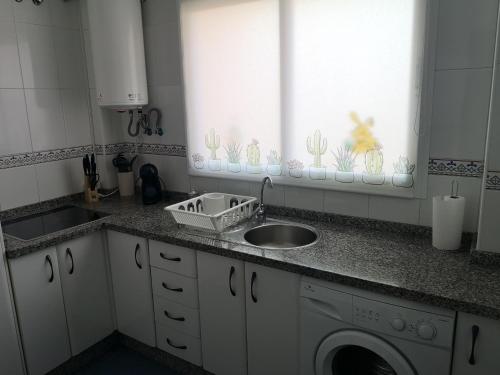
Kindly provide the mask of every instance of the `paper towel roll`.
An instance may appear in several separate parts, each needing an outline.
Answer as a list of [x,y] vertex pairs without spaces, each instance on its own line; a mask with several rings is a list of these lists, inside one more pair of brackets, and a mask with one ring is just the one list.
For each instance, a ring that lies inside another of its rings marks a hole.
[[461,243],[465,205],[465,198],[461,196],[435,196],[433,199],[433,220],[432,243],[434,247],[443,250],[455,250],[459,248]]

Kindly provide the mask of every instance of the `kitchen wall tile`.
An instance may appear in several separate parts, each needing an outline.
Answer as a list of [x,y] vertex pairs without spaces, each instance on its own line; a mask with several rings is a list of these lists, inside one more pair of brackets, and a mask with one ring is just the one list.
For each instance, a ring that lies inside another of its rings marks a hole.
[[91,134],[91,130],[88,105],[87,100],[87,89],[62,89],[61,91],[62,107],[63,111],[67,142],[67,147],[71,147],[83,145],[87,145],[92,143]]
[[87,0],[81,0],[79,1],[80,5],[81,23],[82,27],[84,30],[88,30],[89,28],[89,21],[88,17],[87,6],[86,4]]
[[12,168],[0,170],[0,179],[1,183],[0,194],[0,210],[4,210],[30,204],[38,202],[39,200],[35,170],[34,166],[24,166],[22,167]]
[[[23,87],[21,75],[21,70],[19,58],[16,31],[14,23],[10,23],[0,22],[0,88],[21,88]],[[0,15],[2,10],[0,7]]]
[[439,6],[438,33],[436,64],[436,69],[448,69],[482,67],[491,67],[493,62],[497,18],[498,0],[483,0],[479,2],[475,0],[441,0]]
[[116,170],[112,164],[112,160],[116,155],[97,155],[96,159],[97,169],[100,176],[100,181],[99,186],[105,189],[112,189],[118,186],[117,175]]
[[[17,24],[18,40],[22,74],[25,88],[58,88],[57,64],[57,60],[53,40],[53,35],[51,27],[26,24]],[[23,3],[32,3],[28,1],[23,1]]]
[[[49,0],[45,2],[39,6],[35,5],[32,1],[25,1],[18,2],[16,1],[11,1],[14,10],[15,22],[20,22],[41,25],[50,25],[51,23]],[[2,0],[7,1],[9,0]]]
[[0,22],[6,22],[13,23],[14,21],[14,17],[13,13],[12,4],[13,2],[9,0],[0,0]]
[[500,232],[498,227],[500,220],[500,192],[492,190],[485,190],[483,194],[483,201],[481,215],[481,220],[479,228],[478,243],[478,249],[485,251],[500,252]]
[[82,167],[82,162],[80,158],[74,158],[35,165],[39,191],[40,201],[52,199],[62,196],[78,193],[83,191],[84,177]]
[[500,65],[496,65],[496,74],[497,80],[494,86],[492,105],[491,117],[488,132],[488,147],[487,166],[489,170],[493,170],[500,171],[500,80],[497,78],[500,77]]
[[66,147],[67,143],[60,94],[59,90],[55,89],[25,89],[28,113],[28,117],[33,147],[34,151],[47,150]]
[[[275,183],[273,188],[265,187],[264,192],[264,204],[267,204],[277,206],[285,206],[285,191],[286,187],[282,185],[278,185]],[[261,183],[254,182],[250,182],[250,193],[249,195],[256,198],[260,201]]]
[[324,204],[324,211],[326,212],[344,215],[363,217],[368,217],[369,199],[368,195],[333,191],[325,191]]
[[481,180],[477,178],[463,177],[447,176],[429,175],[428,182],[427,198],[421,201],[420,210],[420,217],[419,224],[427,226],[432,226],[432,200],[435,195],[449,195],[451,191],[451,183],[455,180],[459,185],[459,195],[464,196],[466,200],[464,223],[464,230],[468,232],[476,232],[478,225],[478,219],[481,188]]
[[149,85],[167,86],[168,85],[179,85],[181,81],[180,46],[179,26],[175,23],[163,23],[144,27],[144,35],[147,75]]
[[220,180],[215,178],[211,178],[194,176],[190,176],[190,190],[193,190],[201,194],[213,192],[219,192],[219,186]]
[[187,173],[186,159],[181,157],[169,156],[165,156],[160,156],[162,169],[162,173],[160,175],[164,181],[167,189],[168,190],[186,193],[190,191],[189,177]]
[[246,195],[246,196],[250,195],[250,183],[247,181],[236,180],[222,179],[219,184],[219,192],[230,194],[242,195]]
[[149,0],[144,2],[142,8],[143,24],[147,26],[165,23],[178,23],[179,17],[177,5],[177,1],[153,0]]
[[420,201],[417,199],[408,199],[380,196],[369,196],[369,218],[388,221],[414,224],[418,224],[419,220],[419,209]]
[[0,89],[0,155],[23,153],[31,151],[31,145],[24,93],[22,89]]
[[436,71],[435,79],[433,112],[432,117],[431,144],[430,157],[435,158],[453,158],[465,160],[483,160],[488,115],[491,80],[492,73],[491,69],[469,69],[465,70]]
[[91,89],[90,92],[91,109],[92,119],[96,144],[106,144],[124,142],[120,116],[116,112],[97,106],[96,99],[95,89]]
[[85,62],[82,43],[82,36],[79,30],[74,30],[54,28],[53,33],[57,58],[58,75],[60,88],[80,88],[87,87],[87,79],[85,73]]
[[93,58],[92,51],[90,45],[90,39],[89,30],[83,30],[84,42],[84,52],[86,60],[86,65],[88,80],[88,87],[91,88],[95,88],[95,76],[93,62]]
[[288,187],[288,185],[285,189],[285,206],[287,207],[310,210],[317,211],[323,211],[324,191],[317,189],[310,189],[295,187]]
[[150,143],[162,143],[186,145],[186,141],[184,113],[184,108],[183,91],[181,86],[151,86],[148,88],[149,100],[148,108],[154,107],[159,108],[162,114],[161,121],[161,125],[164,132],[163,136],[153,135],[148,137],[144,136],[144,141]]
[[52,25],[60,27],[68,28],[79,29],[81,24],[80,5],[80,1],[78,0],[62,1],[64,0],[51,0],[49,3],[50,14],[51,16]]

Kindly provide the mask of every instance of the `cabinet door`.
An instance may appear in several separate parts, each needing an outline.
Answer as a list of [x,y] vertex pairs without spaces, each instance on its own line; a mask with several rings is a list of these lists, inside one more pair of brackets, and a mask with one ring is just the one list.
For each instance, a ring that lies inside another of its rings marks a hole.
[[57,246],[57,252],[63,293],[72,352],[73,356],[78,354],[92,345],[103,339],[113,332],[113,325],[110,294],[107,276],[107,265],[101,232],[94,234],[70,241]]
[[198,252],[197,258],[198,268],[198,279],[203,362],[204,368],[217,375],[237,375],[246,374],[246,342],[245,309],[244,266],[243,262],[236,260],[206,253]]
[[108,239],[115,305],[118,330],[124,334],[151,346],[155,346],[155,331],[150,269],[147,241],[142,238],[122,233],[108,231]]
[[71,357],[62,291],[61,286],[56,251],[55,247],[11,260],[10,267],[17,311],[21,332],[23,346],[29,375],[43,374],[53,369]]
[[455,339],[453,366],[453,375],[485,375],[500,374],[500,321],[485,318],[459,312],[457,320]]
[[245,263],[246,294],[247,330],[248,360],[248,374],[253,375],[273,375],[280,374],[293,375],[298,373],[298,357],[299,353],[298,346],[299,275],[250,263]]

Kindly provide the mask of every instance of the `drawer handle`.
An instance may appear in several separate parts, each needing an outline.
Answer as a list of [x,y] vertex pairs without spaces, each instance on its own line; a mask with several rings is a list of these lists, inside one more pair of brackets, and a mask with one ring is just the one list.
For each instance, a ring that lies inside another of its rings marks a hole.
[[479,326],[475,325],[473,325],[472,328],[472,343],[470,355],[469,359],[469,363],[470,365],[474,365],[476,364],[475,355],[475,348],[477,339],[479,332]]
[[51,270],[51,274],[48,281],[50,283],[52,283],[54,279],[54,271],[51,257],[49,256],[51,255],[47,255],[45,259],[47,261],[45,262],[49,264]]
[[171,291],[178,292],[183,292],[183,288],[172,288],[168,286],[165,282],[162,282],[162,284],[163,288],[164,288]]
[[179,257],[169,257],[163,253],[160,253],[160,257],[163,259],[168,261],[179,262],[181,261],[181,258]]
[[71,262],[71,267],[69,271],[68,270],[69,275],[72,275],[74,272],[74,261],[72,253],[70,248],[67,248],[66,251],[66,256],[70,258]]
[[177,349],[186,350],[187,348],[187,346],[183,345],[178,346],[178,345],[173,344],[169,338],[166,339],[168,345],[172,347]]
[[135,261],[136,264],[139,269],[142,269],[142,265],[139,263],[138,258],[138,253],[140,249],[140,245],[138,243],[136,246],[134,255]]
[[252,272],[251,281],[251,297],[253,302],[256,303],[258,302],[257,298],[254,292],[254,285],[257,278],[257,276],[256,272]]
[[235,267],[233,266],[232,265],[230,269],[229,280],[229,286],[230,292],[232,296],[236,296],[236,292],[234,290],[232,285],[232,281],[234,276],[235,271]]
[[185,321],[185,318],[183,317],[175,317],[171,315],[170,314],[167,310],[164,310],[164,313],[166,317],[172,320],[184,322],[182,321]]

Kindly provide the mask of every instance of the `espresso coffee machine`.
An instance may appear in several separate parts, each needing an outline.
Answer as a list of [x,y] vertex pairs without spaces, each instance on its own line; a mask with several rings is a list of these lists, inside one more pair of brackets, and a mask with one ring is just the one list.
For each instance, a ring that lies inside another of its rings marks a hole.
[[149,163],[141,166],[139,173],[140,177],[142,181],[142,196],[143,204],[147,205],[156,203],[162,200],[162,191],[160,179],[157,167],[154,165]]

